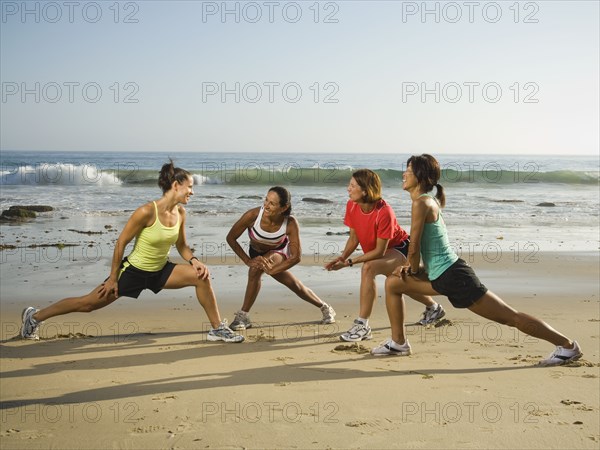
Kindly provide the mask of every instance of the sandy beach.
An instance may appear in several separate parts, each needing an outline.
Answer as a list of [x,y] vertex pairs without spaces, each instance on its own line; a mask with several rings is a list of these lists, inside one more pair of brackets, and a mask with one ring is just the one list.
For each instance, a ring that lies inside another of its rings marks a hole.
[[[3,294],[2,305],[1,448],[588,448],[598,448],[600,440],[599,417],[599,338],[598,253],[542,253],[531,263],[517,262],[507,253],[492,265],[475,254],[472,263],[485,284],[516,308],[537,315],[581,344],[585,357],[573,365],[550,368],[536,367],[537,361],[551,352],[552,346],[506,327],[485,321],[466,310],[453,309],[445,298],[439,299],[447,310],[446,320],[438,327],[407,326],[414,354],[409,357],[372,357],[367,351],[390,334],[381,292],[372,317],[373,339],[359,345],[342,343],[337,336],[349,327],[358,309],[359,268],[328,274],[311,255],[292,271],[337,310],[337,324],[319,325],[320,312],[267,277],[251,316],[256,326],[244,332],[247,341],[239,345],[207,342],[208,323],[191,290],[145,293],[137,300],[123,298],[109,307],[91,314],[78,313],[49,320],[41,328],[41,341],[34,342],[17,339],[21,310],[27,302],[41,307],[62,296],[77,295],[94,286],[107,270],[108,262],[64,261],[2,265]],[[246,269],[231,259],[216,258],[209,261],[221,312],[230,322],[241,303]],[[421,305],[409,299],[406,310],[411,321],[419,319]]]

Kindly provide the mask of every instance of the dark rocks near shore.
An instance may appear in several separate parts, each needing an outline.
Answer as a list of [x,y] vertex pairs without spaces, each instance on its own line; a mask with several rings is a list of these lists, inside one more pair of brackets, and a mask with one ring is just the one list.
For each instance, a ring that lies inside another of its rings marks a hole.
[[262,200],[262,197],[257,195],[243,195],[236,198],[239,199],[251,199]]
[[349,235],[350,233],[349,231],[337,232],[327,231],[326,234],[328,236],[337,235],[335,236],[340,236]]
[[322,204],[328,204],[335,203],[331,200],[327,199],[316,198],[306,197],[301,199],[303,200],[301,201],[308,202]]
[[555,207],[556,205],[555,203],[549,202],[542,202],[538,204],[535,206],[546,207]]
[[68,231],[69,231],[81,234],[92,235],[96,235],[103,234],[103,232],[101,231],[85,231],[73,229],[68,229]]
[[37,217],[37,212],[47,212],[55,210],[53,207],[45,205],[13,205],[8,210],[4,210],[0,216],[0,222],[23,222]]

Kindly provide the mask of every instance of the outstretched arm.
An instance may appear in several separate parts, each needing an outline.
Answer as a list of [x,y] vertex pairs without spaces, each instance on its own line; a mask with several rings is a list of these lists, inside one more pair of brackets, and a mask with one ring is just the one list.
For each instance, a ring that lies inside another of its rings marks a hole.
[[206,265],[204,264],[195,257],[189,245],[188,245],[185,231],[186,213],[184,206],[178,205],[178,207],[180,218],[180,228],[178,238],[175,245],[180,255],[193,266],[197,273],[198,278],[203,279],[207,279],[210,275],[209,271]]
[[244,250],[238,242],[238,238],[243,234],[245,230],[252,226],[258,215],[260,208],[255,208],[244,213],[241,217],[231,228],[226,238],[228,244],[234,252],[246,265],[250,266],[252,259]]
[[271,265],[268,259],[265,260],[264,271],[269,275],[275,275],[285,271],[298,264],[301,260],[301,247],[299,235],[299,227],[297,221],[294,217],[290,217],[287,226],[287,234],[289,241],[288,245],[289,251],[289,257],[284,259],[278,263],[271,266]]
[[394,272],[397,276],[404,273],[410,274],[414,274],[418,273],[420,269],[421,255],[420,245],[424,227],[428,213],[430,212],[431,207],[427,204],[426,199],[420,198],[412,201],[411,216],[411,233],[407,264],[396,269]]
[[325,265],[325,269],[329,271],[334,270],[338,270],[344,267],[347,267],[346,259],[355,251],[359,244],[359,242],[354,229],[350,228],[349,230],[350,234],[343,251],[341,255],[337,258]]
[[149,224],[154,220],[154,209],[150,203],[140,207],[132,214],[117,240],[113,254],[110,274],[107,280],[101,285],[99,292],[101,298],[107,297],[109,293],[113,292],[116,298],[118,295],[118,279],[119,269],[122,261],[126,246]]

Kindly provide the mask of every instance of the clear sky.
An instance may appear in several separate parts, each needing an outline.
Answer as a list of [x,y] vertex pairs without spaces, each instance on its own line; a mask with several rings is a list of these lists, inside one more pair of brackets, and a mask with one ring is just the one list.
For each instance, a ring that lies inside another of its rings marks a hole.
[[166,151],[339,152],[415,152],[497,154],[599,154],[599,1],[474,2],[282,1],[232,2],[172,1],[82,1],[30,2],[1,0],[0,75],[2,84],[0,146],[2,150]]

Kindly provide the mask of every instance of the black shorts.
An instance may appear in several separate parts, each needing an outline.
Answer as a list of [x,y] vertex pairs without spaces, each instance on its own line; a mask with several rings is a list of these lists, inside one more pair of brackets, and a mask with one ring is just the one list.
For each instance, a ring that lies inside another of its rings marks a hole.
[[118,281],[118,292],[119,296],[138,298],[141,292],[146,289],[152,290],[155,294],[161,291],[166,283],[176,265],[168,261],[161,270],[154,272],[150,272],[139,269],[133,266],[125,259],[121,262],[120,275]]
[[287,257],[288,255],[288,251],[287,247],[289,243],[289,239],[286,238],[280,245],[275,248],[260,252],[255,249],[250,245],[249,248],[249,255],[251,259],[255,258],[259,256],[263,256],[268,253],[272,251],[276,253],[279,253]]
[[447,297],[454,307],[459,308],[468,308],[483,296],[489,290],[480,281],[471,267],[463,260],[460,258],[454,263],[436,279],[431,281],[432,287],[441,294]]
[[398,245],[393,247],[392,248],[398,251],[403,254],[407,259],[408,257],[408,253],[410,242],[409,238],[403,241]]

